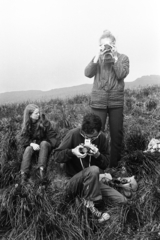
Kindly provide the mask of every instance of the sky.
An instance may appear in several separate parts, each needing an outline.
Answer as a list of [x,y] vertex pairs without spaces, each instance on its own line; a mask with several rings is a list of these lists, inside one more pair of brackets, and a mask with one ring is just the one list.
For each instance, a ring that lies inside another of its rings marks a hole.
[[130,58],[130,72],[125,81],[132,81],[145,75],[160,75],[160,13],[159,15],[160,4],[160,0],[0,0],[0,93],[13,91],[36,90],[41,90],[45,91],[53,89],[66,87],[89,83],[93,83],[93,79],[90,79],[84,76],[84,69],[97,52],[99,38],[103,31],[107,29],[111,31],[117,40],[117,46],[118,52],[125,54]]

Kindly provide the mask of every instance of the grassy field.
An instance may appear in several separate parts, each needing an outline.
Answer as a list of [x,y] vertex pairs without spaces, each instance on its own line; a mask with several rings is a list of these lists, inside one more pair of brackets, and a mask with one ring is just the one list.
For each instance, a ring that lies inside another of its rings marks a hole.
[[[160,130],[160,87],[154,86],[132,90],[125,90],[124,117],[124,136],[122,158],[117,169],[117,174],[121,174],[122,168],[125,166],[127,170],[127,176],[135,175],[139,186],[137,191],[127,204],[115,206],[104,200],[104,207],[112,217],[107,223],[100,224],[86,211],[78,200],[71,202],[66,201],[65,194],[65,188],[66,180],[60,168],[54,161],[52,153],[49,160],[47,179],[45,189],[40,189],[38,181],[34,175],[35,166],[33,166],[31,171],[33,176],[28,184],[21,189],[14,187],[19,181],[19,173],[22,154],[18,144],[23,114],[23,110],[28,103],[0,105],[0,209],[0,239],[7,240],[51,240],[55,239],[66,240],[101,240],[105,239],[110,240],[153,240],[160,239],[160,154],[156,152],[154,153],[145,153],[143,152],[147,147],[150,140],[155,137]],[[80,95],[73,98],[65,100],[59,99],[54,99],[47,102],[35,102],[47,115],[58,133],[58,138],[61,140],[68,130],[81,125],[84,114],[90,111],[90,95]],[[109,134],[108,121],[105,130],[106,136],[110,141]]]

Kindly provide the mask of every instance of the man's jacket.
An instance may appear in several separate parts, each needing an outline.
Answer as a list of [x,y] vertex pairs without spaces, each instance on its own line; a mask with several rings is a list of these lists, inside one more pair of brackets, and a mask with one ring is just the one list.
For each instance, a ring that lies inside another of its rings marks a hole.
[[80,128],[77,128],[70,130],[63,140],[59,147],[54,151],[54,158],[56,162],[61,163],[65,163],[66,173],[67,175],[72,177],[73,176],[85,168],[95,165],[96,166],[103,170],[106,169],[109,164],[109,157],[108,146],[106,137],[104,133],[101,133],[98,138],[97,138],[91,143],[96,145],[99,150],[100,154],[97,158],[96,157],[87,155],[85,158],[81,159],[77,158],[72,152],[71,149],[72,149],[83,143],[85,138],[84,137],[81,133],[81,129]]
[[129,60],[127,56],[123,54],[118,54],[118,59],[116,63],[104,63],[100,58],[96,64],[92,60],[85,69],[85,76],[90,78],[94,77],[94,81],[93,86],[91,97],[91,107],[96,108],[102,109],[117,107],[122,107],[124,103],[124,78],[128,75],[129,71]]

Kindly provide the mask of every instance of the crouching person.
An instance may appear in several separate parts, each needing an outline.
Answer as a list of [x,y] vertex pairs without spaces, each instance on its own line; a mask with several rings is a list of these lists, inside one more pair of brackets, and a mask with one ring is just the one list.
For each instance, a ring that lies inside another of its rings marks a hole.
[[31,166],[33,157],[37,155],[38,161],[37,171],[37,175],[42,179],[44,178],[45,173],[49,156],[50,153],[52,149],[56,147],[57,142],[56,137],[57,135],[52,126],[49,120],[47,120],[44,114],[40,114],[40,110],[38,106],[34,104],[31,104],[27,105],[24,111],[23,121],[21,133],[21,143],[22,147],[24,150],[21,165],[21,182],[22,184],[27,180],[29,176],[30,166]]
[[82,125],[80,128],[76,128],[69,131],[58,148],[54,152],[54,158],[56,162],[61,163],[65,163],[65,169],[66,173],[69,178],[67,185],[67,195],[73,198],[79,196],[85,206],[97,217],[99,222],[107,221],[110,217],[108,213],[103,213],[98,210],[95,206],[95,202],[99,201],[104,197],[110,198],[112,200],[116,203],[122,203],[126,202],[126,198],[116,190],[106,185],[99,181],[99,177],[100,171],[104,170],[108,167],[109,163],[108,143],[105,134],[101,131],[102,123],[100,117],[92,113],[88,113],[83,119]]

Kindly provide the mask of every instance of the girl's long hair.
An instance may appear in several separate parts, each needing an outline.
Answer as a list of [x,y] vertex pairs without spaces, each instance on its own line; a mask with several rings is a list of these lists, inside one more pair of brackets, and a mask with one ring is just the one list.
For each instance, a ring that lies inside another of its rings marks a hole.
[[30,115],[35,111],[33,110],[38,109],[40,108],[36,105],[34,104],[31,104],[27,105],[24,111],[23,120],[22,126],[22,130],[21,133],[24,134],[30,134],[31,128],[31,120]]

